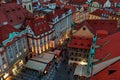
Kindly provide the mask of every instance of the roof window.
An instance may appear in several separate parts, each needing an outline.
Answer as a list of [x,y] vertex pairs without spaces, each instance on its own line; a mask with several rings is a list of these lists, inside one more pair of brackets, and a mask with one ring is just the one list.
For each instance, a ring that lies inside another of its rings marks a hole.
[[19,17],[19,21],[20,20],[23,18]]
[[7,10],[6,10],[7,13],[11,11]]
[[108,70],[108,75],[110,75],[114,73],[115,72],[117,71],[115,70]]
[[10,21],[11,22],[13,22],[12,18]]

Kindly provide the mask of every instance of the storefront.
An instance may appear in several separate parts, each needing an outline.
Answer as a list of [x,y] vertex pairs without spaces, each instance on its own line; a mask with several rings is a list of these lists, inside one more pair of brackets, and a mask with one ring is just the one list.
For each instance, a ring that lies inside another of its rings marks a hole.
[[68,39],[70,35],[70,31],[64,31],[61,33],[61,37],[59,39],[57,44],[60,45],[62,45],[66,39]]
[[19,72],[19,69],[21,69],[24,63],[23,60],[18,60],[13,66],[12,70],[12,74],[15,75]]
[[18,60],[11,68],[10,67],[8,71],[4,71],[6,72],[0,75],[0,80],[9,80],[8,77],[9,79],[11,75],[16,75],[19,71],[20,67],[21,69],[23,65],[23,60],[19,59],[21,60]]
[[0,80],[6,80],[9,76],[10,75],[9,72],[7,72],[0,75]]

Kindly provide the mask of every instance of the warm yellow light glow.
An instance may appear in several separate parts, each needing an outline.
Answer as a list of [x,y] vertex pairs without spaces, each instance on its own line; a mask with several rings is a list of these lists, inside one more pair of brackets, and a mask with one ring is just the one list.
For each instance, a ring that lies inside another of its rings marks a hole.
[[2,72],[1,68],[0,71],[1,72]]
[[16,57],[17,55],[17,59],[19,57],[17,53]]
[[39,45],[39,53],[43,52],[41,51],[41,47]]
[[22,54],[20,51],[20,56]]
[[51,48],[54,48],[54,41],[50,41],[50,43],[49,43]]
[[32,47],[32,52],[34,52],[34,47]]
[[45,46],[43,44],[43,51],[45,51]]
[[45,69],[44,73],[46,74],[47,72]]
[[46,49],[48,49],[48,43],[46,43]]
[[26,48],[24,48],[24,52],[26,52]]
[[82,65],[87,65],[88,63],[84,60],[83,60],[79,63]]
[[5,64],[3,66],[5,70],[7,68],[7,64]]
[[16,75],[17,73],[17,66],[15,64],[14,67],[12,70],[13,74]]
[[24,63],[23,60],[20,60],[19,64],[20,68]]
[[9,73],[5,73],[3,77],[5,80],[9,75]]
[[35,48],[35,52],[38,53],[37,48],[36,46]]
[[44,15],[40,17],[40,18],[44,18]]

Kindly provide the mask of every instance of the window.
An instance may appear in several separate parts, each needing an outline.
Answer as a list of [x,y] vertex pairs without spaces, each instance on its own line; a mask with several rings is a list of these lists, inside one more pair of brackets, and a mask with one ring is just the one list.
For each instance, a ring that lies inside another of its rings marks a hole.
[[25,10],[26,9],[26,5],[24,5]]
[[13,22],[12,18],[10,21],[11,22]]
[[[18,8],[19,11],[21,8]],[[25,6],[24,5],[24,7],[25,7]]]
[[12,11],[15,11],[15,9],[12,9]]
[[20,20],[23,18],[19,17],[19,21]]
[[74,43],[74,45],[77,45],[77,43]]
[[117,71],[115,70],[108,70],[108,74],[110,75],[114,73],[115,72]]
[[86,46],[90,47],[92,45],[89,44]]
[[13,52],[10,47],[11,46],[7,47],[7,53],[9,58],[12,59],[13,57]]
[[81,43],[80,46],[81,46],[85,45]]
[[0,68],[0,74],[2,71],[1,66]]
[[31,5],[29,5],[29,10],[31,10]]
[[2,58],[3,64],[7,62],[6,61],[4,57]]
[[7,10],[6,10],[7,13],[11,11]]
[[85,26],[83,29],[84,30],[86,30]]
[[5,64],[3,66],[5,70],[7,68],[7,64]]

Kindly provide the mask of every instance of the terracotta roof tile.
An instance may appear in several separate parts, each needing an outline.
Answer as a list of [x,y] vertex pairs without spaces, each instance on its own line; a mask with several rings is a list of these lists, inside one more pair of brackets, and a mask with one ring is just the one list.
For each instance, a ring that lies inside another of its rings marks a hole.
[[9,36],[10,33],[13,32],[18,32],[20,31],[14,28],[12,28],[14,27],[10,25],[6,25],[1,27],[0,28],[0,43],[1,45],[2,41],[6,40]]
[[[97,10],[95,10],[95,11],[89,14],[95,15],[100,17],[107,17],[107,15],[110,15],[110,12],[106,10],[103,10],[103,9],[97,9]],[[106,16],[105,16],[106,15]]]
[[40,18],[36,19],[28,20],[27,19],[26,24],[30,25],[31,29],[34,31],[35,35],[39,35],[49,31],[50,29],[50,25],[49,27],[50,24],[49,23],[44,20],[46,19]]
[[87,0],[69,0],[69,3],[72,4],[77,4],[78,5],[85,4]]
[[77,30],[84,26],[85,24],[89,30],[90,29],[91,32],[95,34],[97,34],[95,33],[99,30],[103,30],[108,32],[108,35],[112,34],[118,31],[117,25],[117,21],[115,20],[87,20],[81,23],[75,23],[75,28],[73,29]]
[[71,41],[68,45],[68,47],[76,48],[89,49],[90,49],[90,47],[92,43],[92,38],[80,37],[76,36],[72,36],[72,40]]
[[[120,60],[118,61],[113,64],[109,66],[105,69],[102,71],[101,71],[97,74],[93,76],[92,76],[90,80],[120,80],[120,75],[119,77],[120,73]],[[110,70],[113,70],[116,71],[110,74],[109,73]]]
[[[119,54],[120,50],[119,48],[120,46],[120,42],[119,44],[120,38],[120,32],[116,32],[118,33],[115,33],[106,37],[102,39],[98,39],[97,41],[97,45],[100,45],[101,47],[96,49],[95,52],[94,58],[97,59],[101,59],[106,56],[108,56],[103,60],[108,60],[114,58],[118,56],[120,56],[120,52]],[[109,55],[109,56],[106,55],[110,54]]]
[[20,5],[19,5],[15,3],[8,3],[4,4],[1,4],[0,9],[1,14],[0,12],[1,15],[0,16],[1,21],[0,19],[0,24],[1,26],[3,22],[6,21],[10,24],[13,25],[19,24],[20,23],[24,21],[28,12]]

